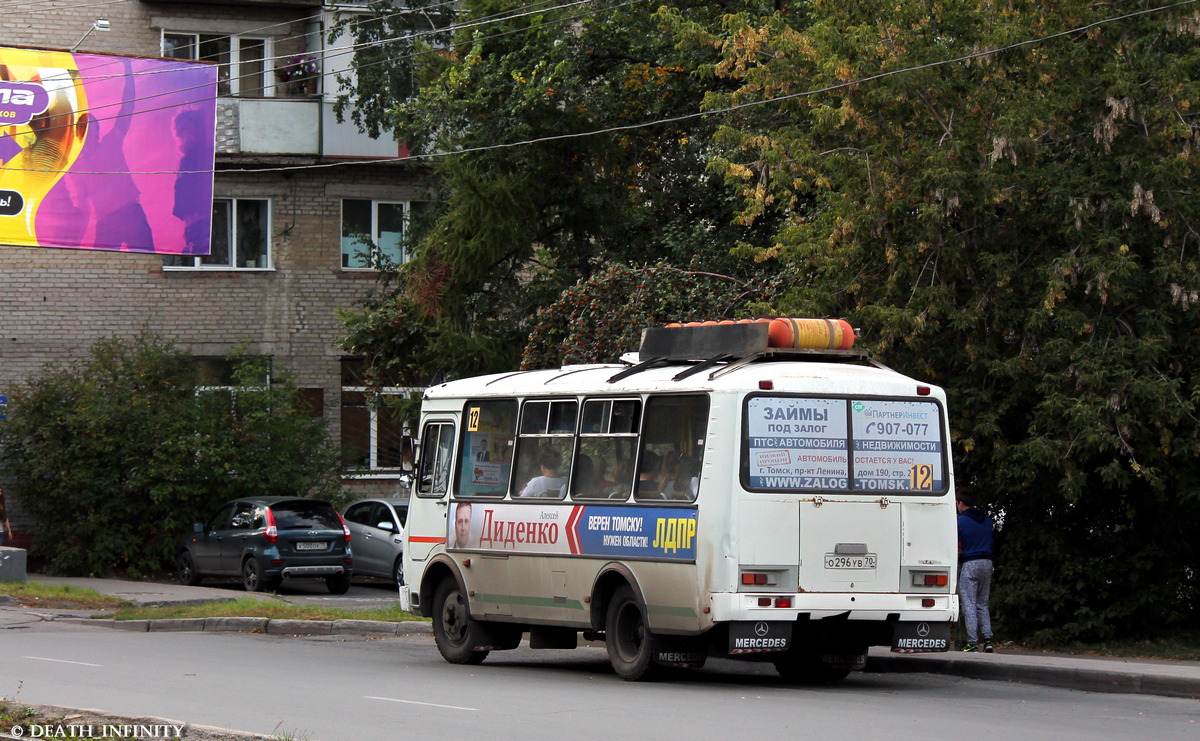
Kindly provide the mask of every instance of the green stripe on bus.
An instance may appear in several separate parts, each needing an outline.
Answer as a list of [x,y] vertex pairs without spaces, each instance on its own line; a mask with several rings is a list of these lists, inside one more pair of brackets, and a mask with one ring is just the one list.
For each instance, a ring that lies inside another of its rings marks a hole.
[[583,611],[585,606],[578,600],[557,600],[553,598],[490,594],[483,594],[477,593],[474,597],[474,601],[481,602],[491,602],[521,606],[527,606],[547,608],[562,608]]
[[647,605],[647,610],[651,615],[665,617],[672,617],[693,618],[697,617],[696,611],[690,607],[681,607],[665,605]]

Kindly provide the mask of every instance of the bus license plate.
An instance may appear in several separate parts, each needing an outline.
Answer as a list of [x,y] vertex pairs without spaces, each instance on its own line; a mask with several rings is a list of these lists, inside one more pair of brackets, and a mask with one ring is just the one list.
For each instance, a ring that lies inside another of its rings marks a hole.
[[296,550],[314,551],[321,550],[325,550],[326,544],[322,542],[298,542],[295,544]]
[[875,569],[877,565],[877,558],[876,554],[857,554],[853,555],[833,554],[826,554],[824,561],[825,569]]

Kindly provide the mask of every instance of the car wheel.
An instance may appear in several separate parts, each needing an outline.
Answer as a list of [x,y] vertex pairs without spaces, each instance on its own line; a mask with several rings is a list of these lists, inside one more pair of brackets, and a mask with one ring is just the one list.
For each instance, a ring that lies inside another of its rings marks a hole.
[[606,649],[613,669],[622,678],[629,681],[651,680],[656,672],[652,660],[654,639],[646,624],[645,610],[629,585],[623,585],[614,593],[606,614]]
[[456,580],[448,577],[439,584],[435,594],[432,613],[435,642],[443,658],[451,664],[480,664],[490,653],[486,650],[477,650],[473,647],[479,644],[479,626],[470,616],[466,599]]
[[196,586],[200,584],[202,578],[196,570],[193,558],[189,551],[185,551],[179,555],[177,563],[177,577],[179,582],[187,586]]
[[350,576],[345,574],[338,574],[325,577],[325,582],[329,592],[338,595],[345,594],[349,590],[352,580]]
[[393,569],[393,579],[398,586],[404,586],[404,577],[403,556],[399,555],[396,559]]
[[259,564],[255,558],[251,557],[245,560],[242,567],[242,583],[246,592],[259,592],[264,591],[266,584],[261,575]]

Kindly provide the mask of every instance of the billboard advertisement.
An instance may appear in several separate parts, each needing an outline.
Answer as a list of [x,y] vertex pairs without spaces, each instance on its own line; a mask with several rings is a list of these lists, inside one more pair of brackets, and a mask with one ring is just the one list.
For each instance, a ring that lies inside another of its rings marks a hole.
[[211,225],[217,79],[217,66],[178,60],[148,59],[0,47],[0,244],[182,255],[208,255]]

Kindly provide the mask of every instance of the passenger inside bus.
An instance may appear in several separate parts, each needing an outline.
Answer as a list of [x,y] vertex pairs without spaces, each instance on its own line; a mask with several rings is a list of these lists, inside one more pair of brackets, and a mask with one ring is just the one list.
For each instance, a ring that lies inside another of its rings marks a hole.
[[540,475],[534,477],[524,486],[519,495],[521,497],[556,497],[561,493],[566,484],[566,480],[558,474],[561,463],[561,458],[558,453],[550,449],[542,453],[538,459]]
[[692,500],[698,493],[700,467],[698,461],[690,456],[680,456],[675,468],[674,475],[664,484],[663,495],[664,499],[679,500]]
[[660,493],[659,480],[661,461],[660,456],[652,451],[644,450],[640,464],[636,495],[640,498],[654,497]]
[[600,491],[594,463],[591,457],[581,452],[576,458],[574,473],[573,495],[579,497],[596,497]]

